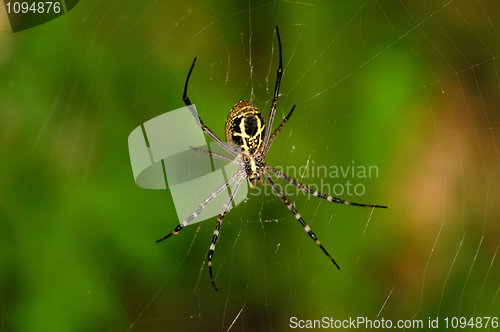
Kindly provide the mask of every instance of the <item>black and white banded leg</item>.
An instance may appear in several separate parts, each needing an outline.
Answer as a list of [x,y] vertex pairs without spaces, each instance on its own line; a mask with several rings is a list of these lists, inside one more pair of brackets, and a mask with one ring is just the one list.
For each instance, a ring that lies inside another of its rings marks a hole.
[[263,153],[264,158],[267,154],[273,142],[277,135],[287,122],[290,118],[296,106],[297,105],[294,105],[289,113],[283,120],[276,130],[274,131],[269,140],[268,144],[265,148],[263,152]]
[[387,208],[386,206],[365,204],[356,203],[342,200],[342,199],[320,193],[320,192],[313,190],[308,187],[300,182],[290,177],[275,169],[267,164],[263,163],[261,164],[265,164],[265,168],[270,172],[279,178],[293,185],[307,193],[312,195],[318,197],[334,202],[349,205],[376,208]]
[[332,257],[321,244],[314,233],[311,229],[305,222],[300,215],[296,210],[294,206],[286,197],[270,176],[264,170],[264,176],[271,186],[276,195],[280,198],[283,202],[294,215],[295,217],[300,223],[308,234],[316,243],[328,257],[339,270],[341,270],[339,266]]
[[195,57],[191,67],[188,74],[185,84],[183,96],[183,100],[186,105],[189,109],[193,116],[196,120],[197,124],[203,131],[203,132],[229,153],[231,155],[236,158],[237,153],[229,148],[226,143],[222,142],[207,126],[205,126],[203,122],[195,110],[190,100],[187,95],[188,83],[195,64],[197,58]]
[[263,141],[263,146],[266,147],[268,146],[268,142],[270,138],[271,132],[272,127],[276,111],[276,108],[279,95],[279,91],[283,72],[282,65],[282,50],[281,41],[278,28],[276,25],[276,31],[278,40],[279,50],[279,64],[277,72],[277,77],[276,81],[274,94],[270,111],[268,122]]
[[185,220],[181,223],[170,233],[164,237],[156,241],[156,243],[160,242],[166,239],[175,234],[176,234],[191,222],[195,218],[201,213],[204,207],[208,204],[223,191],[239,177],[244,176],[244,171],[242,172],[236,172],[224,183],[220,186],[206,198],[201,202],[196,211],[192,214]]
[[220,213],[217,219],[216,224],[208,254],[208,264],[210,276],[212,284],[216,291],[218,291],[214,281],[212,269],[212,260],[216,244],[219,234],[222,220],[225,216],[238,190],[240,185],[246,178],[246,176],[242,176],[236,180],[235,184],[222,208]]

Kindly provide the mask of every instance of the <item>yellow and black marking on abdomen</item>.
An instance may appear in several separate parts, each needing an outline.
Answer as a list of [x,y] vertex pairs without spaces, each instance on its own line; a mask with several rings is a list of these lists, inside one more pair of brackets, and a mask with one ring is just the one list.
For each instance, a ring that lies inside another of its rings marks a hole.
[[246,151],[253,153],[259,149],[263,142],[265,123],[262,115],[259,109],[251,103],[245,100],[240,100],[234,105],[229,114],[226,122],[225,129],[226,141],[231,142],[241,147],[241,151]]

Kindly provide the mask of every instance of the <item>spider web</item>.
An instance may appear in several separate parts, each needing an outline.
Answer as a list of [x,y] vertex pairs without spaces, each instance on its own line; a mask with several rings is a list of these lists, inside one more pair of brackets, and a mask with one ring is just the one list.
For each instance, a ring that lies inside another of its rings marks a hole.
[[[66,331],[77,328],[120,331],[190,330],[231,331],[290,331],[291,320],[352,319],[391,320],[395,326],[397,320],[423,321],[423,329],[430,330],[429,321],[439,317],[439,328],[445,328],[445,317],[498,317],[500,312],[500,208],[499,104],[500,6],[496,0],[368,1],[342,2],[314,1],[251,1],[230,4],[220,1],[163,2],[157,1],[96,1],[79,3],[70,14],[23,33],[10,34],[4,13],[1,19],[0,58],[2,107],[0,201],[2,256],[0,330],[36,330],[43,326]],[[134,185],[127,149],[127,136],[135,127],[156,116],[182,106],[182,88],[193,57],[199,57],[189,85],[189,95],[204,122],[221,138],[227,113],[238,99],[251,99],[267,117],[274,88],[279,54],[275,25],[279,25],[283,48],[284,71],[276,119],[278,123],[296,103],[295,112],[275,141],[265,161],[312,187],[345,190],[340,197],[354,202],[387,205],[387,210],[346,206],[288,190],[290,200],[340,266],[339,272],[317,247],[281,201],[266,187],[250,191],[246,200],[225,215],[213,261],[218,292],[211,288],[206,260],[216,218],[189,227],[161,244],[153,243],[176,227],[175,212],[169,191],[143,190]],[[363,195],[347,194],[347,181],[364,186]],[[358,170],[372,166],[379,170],[370,177],[358,176]],[[344,172],[356,165],[356,173]]]

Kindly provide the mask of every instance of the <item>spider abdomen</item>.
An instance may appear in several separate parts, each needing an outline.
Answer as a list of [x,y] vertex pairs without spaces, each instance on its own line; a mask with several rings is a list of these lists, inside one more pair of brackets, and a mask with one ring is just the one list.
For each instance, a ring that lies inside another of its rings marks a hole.
[[259,109],[253,104],[245,100],[239,100],[233,107],[228,115],[225,128],[226,141],[238,145],[242,151],[246,151],[253,153],[259,149],[263,143],[263,139],[265,124],[263,117]]

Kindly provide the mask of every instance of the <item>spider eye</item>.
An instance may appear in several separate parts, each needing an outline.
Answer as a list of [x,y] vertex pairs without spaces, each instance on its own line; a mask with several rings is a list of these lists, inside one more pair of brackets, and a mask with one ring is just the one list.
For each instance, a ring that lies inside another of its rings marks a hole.
[[244,156],[243,159],[245,163],[248,163],[250,161],[248,156]]

